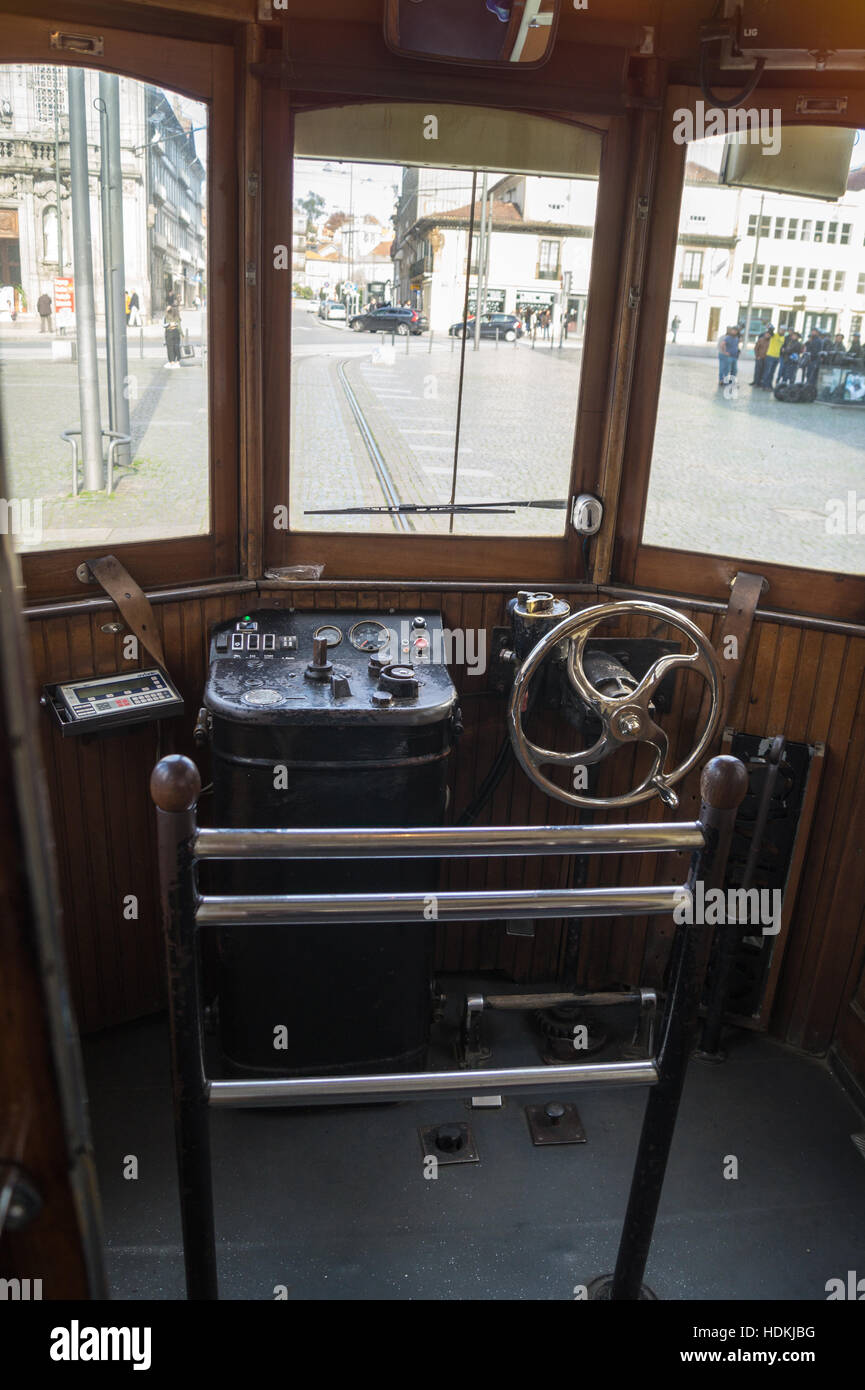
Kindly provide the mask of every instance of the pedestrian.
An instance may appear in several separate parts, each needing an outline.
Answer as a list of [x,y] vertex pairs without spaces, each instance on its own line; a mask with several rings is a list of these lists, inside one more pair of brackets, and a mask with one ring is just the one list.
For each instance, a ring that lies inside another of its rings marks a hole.
[[51,299],[47,293],[43,292],[39,297],[37,301],[37,309],[40,319],[40,333],[50,332],[52,328],[51,319],[53,308],[53,304]]
[[165,341],[168,360],[165,364],[166,369],[179,369],[181,353],[180,349],[182,326],[180,312],[173,299],[170,299],[165,310],[163,324],[165,331]]
[[762,377],[760,384],[763,390],[771,390],[773,385],[773,379],[779,364],[781,351],[784,339],[771,323],[766,330],[770,337],[766,352]]
[[791,331],[787,336],[781,351],[781,360],[778,384],[793,384],[796,374],[801,357],[802,346],[800,336],[797,331]]
[[718,365],[719,375],[718,386],[722,387],[731,382],[738,375],[738,358],[740,349],[739,328],[735,326],[727,328],[726,333],[718,340]]
[[680,327],[681,321],[678,315],[673,317],[670,327],[672,334],[672,342],[676,344],[677,337],[677,333]]
[[754,376],[749,385],[753,387],[760,387],[763,383],[763,378],[766,362],[766,355],[771,337],[770,331],[764,331],[756,340],[754,348]]
[[815,385],[820,364],[822,351],[822,336],[817,329],[812,329],[806,344],[802,363],[803,379],[809,385]]
[[139,297],[137,291],[133,291],[130,297],[128,295],[127,324],[130,326],[139,326],[141,322]]
[[544,340],[548,340],[551,319],[551,315],[549,309],[546,309],[543,314],[542,320],[543,336]]
[[130,295],[128,289],[124,293],[124,308],[127,325],[129,324],[130,314]]

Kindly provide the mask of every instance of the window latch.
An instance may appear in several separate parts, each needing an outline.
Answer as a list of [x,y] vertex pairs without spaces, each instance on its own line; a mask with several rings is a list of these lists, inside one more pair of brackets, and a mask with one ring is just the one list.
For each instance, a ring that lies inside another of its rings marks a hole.
[[102,36],[75,34],[55,31],[50,34],[50,47],[61,51],[80,53],[91,55],[104,55],[104,41]]

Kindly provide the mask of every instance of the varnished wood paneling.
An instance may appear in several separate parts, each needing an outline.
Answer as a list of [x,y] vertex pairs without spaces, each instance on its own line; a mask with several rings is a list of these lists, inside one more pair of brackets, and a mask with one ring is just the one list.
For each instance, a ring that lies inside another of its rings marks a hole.
[[[773,1015],[772,1031],[815,1052],[826,1049],[859,979],[865,946],[861,828],[865,808],[865,639],[757,621],[728,722],[737,729],[826,744],[826,768]],[[71,973],[79,1016],[87,1030],[160,1008],[163,998],[152,817],[146,782],[158,750],[154,727],[95,740],[62,740],[45,716],[43,737],[58,844]],[[504,622],[508,594],[491,591],[357,590],[348,585],[336,590],[265,591],[260,596],[231,594],[155,605],[170,669],[188,703],[186,716],[163,726],[163,744],[196,757],[208,782],[207,754],[193,748],[190,735],[203,690],[209,626],[255,606],[413,611],[440,605],[448,628],[491,628]],[[438,966],[446,971],[500,971],[517,980],[554,979],[560,968],[566,935],[563,922],[538,923],[535,938],[508,937],[500,924],[452,925],[440,932]],[[671,931],[666,918],[584,921],[579,962],[580,983],[594,987],[617,983],[660,985]],[[30,622],[37,682],[109,671],[121,667],[117,638],[101,633],[105,612]],[[486,679],[455,671],[465,729],[452,757],[450,816],[455,818],[471,800],[504,737],[503,701],[487,692]],[[445,869],[443,887],[550,887],[568,884],[573,865],[562,859],[455,861]],[[482,823],[572,823],[577,813],[545,797],[512,765],[480,817]],[[589,884],[681,883],[687,871],[686,855],[595,858],[589,867]],[[703,686],[698,677],[678,681],[676,707],[665,720],[677,760],[692,745]],[[622,752],[601,769],[599,794],[620,794],[633,782],[633,754]],[[680,787],[681,807],[662,818],[692,818],[699,808],[696,772]],[[662,819],[658,803],[600,817],[607,819]],[[568,747],[570,732],[564,722],[544,716],[544,734]],[[716,640],[721,617],[686,609],[682,610]],[[632,635],[672,636],[642,617],[628,627]],[[138,920],[123,918],[123,902],[131,894],[138,899]],[[204,797],[200,816],[208,819],[208,797]]]

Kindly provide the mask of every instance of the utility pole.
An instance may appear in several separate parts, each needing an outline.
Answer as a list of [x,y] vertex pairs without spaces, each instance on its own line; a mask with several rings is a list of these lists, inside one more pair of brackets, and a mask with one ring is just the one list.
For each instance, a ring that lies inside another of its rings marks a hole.
[[484,171],[482,179],[480,233],[478,247],[478,253],[476,285],[476,307],[474,329],[474,349],[479,350],[480,334],[480,321],[482,310],[482,304],[481,300],[484,274],[484,262],[486,251],[486,216],[487,172]]
[[747,349],[750,334],[752,309],[758,257],[762,228],[763,212],[765,195],[761,195],[760,210],[757,220],[754,254],[749,281],[749,290],[744,338],[744,345]]
[[[55,191],[57,218],[57,237],[58,275],[62,277],[64,272],[63,239],[61,196],[60,151],[60,92],[59,69],[54,67],[54,115],[55,137]],[[56,303],[54,307],[56,325]]]
[[100,491],[104,485],[104,475],[95,318],[89,191],[88,153],[85,104],[85,74],[83,69],[69,67],[67,74],[69,117],[70,171],[72,213],[73,267],[75,281],[75,307],[84,491]]
[[[130,433],[129,402],[125,387],[128,379],[127,330],[125,311],[125,268],[120,139],[119,79],[115,74],[99,73],[101,149],[101,175],[104,285],[106,313],[106,352],[108,375],[110,428],[125,435]],[[123,444],[116,451],[117,462],[126,465],[130,462],[129,445]]]

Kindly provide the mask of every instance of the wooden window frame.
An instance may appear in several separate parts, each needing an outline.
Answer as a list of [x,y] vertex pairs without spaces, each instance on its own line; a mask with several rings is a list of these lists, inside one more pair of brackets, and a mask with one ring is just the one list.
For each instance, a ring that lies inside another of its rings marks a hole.
[[[359,105],[384,100],[417,102],[401,92],[351,93],[290,92],[275,84],[265,84],[262,93],[264,128],[271,133],[271,149],[290,151],[289,157],[264,165],[262,175],[263,458],[263,561],[265,568],[323,564],[326,578],[507,580],[521,574],[537,581],[581,580],[584,576],[581,548],[568,518],[562,537],[413,535],[277,530],[270,522],[275,508],[288,506],[288,472],[290,468],[290,382],[284,365],[290,361],[291,277],[273,268],[273,246],[292,243],[293,113],[332,105]],[[619,286],[619,257],[614,253],[622,240],[628,172],[628,122],[625,116],[543,110],[526,105],[526,112],[598,131],[602,144],[582,369],[575,407],[573,449],[567,496],[573,495],[579,478],[593,476],[602,442],[610,384],[609,364]],[[480,91],[471,103],[514,110],[503,89],[501,99]]]
[[[170,576],[172,584],[235,576],[239,571],[239,443],[238,334],[224,329],[238,320],[237,134],[236,59],[234,45],[120,30],[66,19],[27,18],[0,13],[0,50],[3,63],[45,64],[87,67],[167,88],[206,104],[209,112],[207,190],[208,244],[208,314],[210,330],[208,334],[208,414],[210,469],[210,531],[204,536],[181,537],[23,553],[19,558],[29,602],[91,595],[76,577],[77,566],[111,550],[144,588],[158,588]],[[100,55],[66,53],[50,47],[50,34],[56,30],[103,38],[105,51]]]
[[[623,478],[629,482],[621,491],[611,575],[620,584],[685,596],[727,600],[735,574],[742,569],[763,574],[770,585],[763,601],[775,609],[845,621],[862,621],[865,616],[865,576],[785,566],[733,555],[715,555],[695,550],[676,550],[642,543],[642,531],[649,486],[670,300],[672,290],[687,147],[673,141],[673,111],[687,107],[693,112],[701,94],[695,87],[669,87],[659,141],[654,223],[649,245],[642,290],[642,306],[627,435],[623,460]],[[777,88],[771,91],[772,106],[780,107],[784,124],[862,127],[865,123],[865,92],[851,90],[844,122],[797,116],[794,104],[803,91]]]

